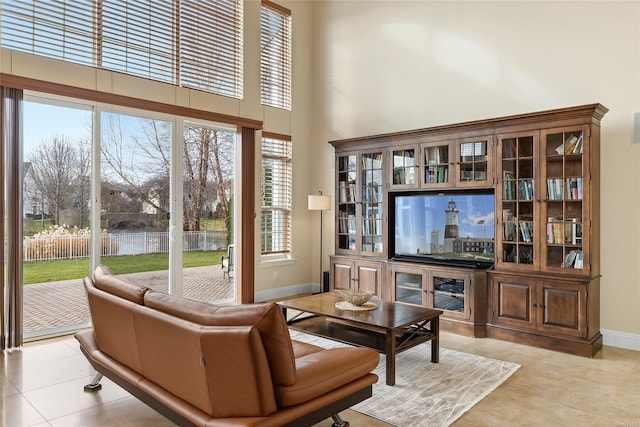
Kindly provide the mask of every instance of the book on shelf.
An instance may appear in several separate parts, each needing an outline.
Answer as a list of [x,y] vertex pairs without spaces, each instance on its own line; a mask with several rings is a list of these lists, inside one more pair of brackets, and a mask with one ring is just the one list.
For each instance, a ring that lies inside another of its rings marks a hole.
[[521,222],[520,224],[521,238],[523,242],[533,242],[533,224],[525,222]]
[[563,262],[563,267],[568,268],[575,268],[582,269],[584,261],[583,260],[583,252],[579,249],[574,249],[569,252],[566,256]]
[[556,153],[560,155],[565,154],[565,155],[582,153],[583,139],[582,133],[578,136],[571,134],[566,140],[555,148]]
[[516,156],[516,150],[517,152],[516,146],[515,139],[508,139],[503,141],[503,157],[506,158],[515,158]]
[[577,269],[582,269],[583,267],[584,262],[583,257],[583,252],[579,250],[577,250],[577,251],[573,267]]
[[520,180],[520,200],[533,200],[534,198],[534,185],[533,180],[529,179],[524,179]]

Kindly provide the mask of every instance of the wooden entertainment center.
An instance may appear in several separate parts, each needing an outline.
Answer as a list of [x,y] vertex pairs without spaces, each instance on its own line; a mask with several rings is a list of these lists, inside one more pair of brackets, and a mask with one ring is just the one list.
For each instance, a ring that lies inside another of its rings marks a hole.
[[[601,348],[600,318],[600,121],[609,109],[599,104],[580,106],[331,142],[336,154],[335,231],[335,254],[330,257],[330,285],[332,289],[359,288],[371,289],[383,300],[415,304],[443,310],[440,322],[442,330],[477,337],[491,337],[591,357]],[[417,234],[410,239],[424,238],[424,245],[417,248],[415,256],[399,256],[397,249],[403,245],[400,224],[406,213],[395,213],[404,197],[441,195],[450,200],[448,208],[440,212],[409,212],[410,217],[447,215],[444,230],[429,229],[422,238]],[[491,215],[478,216],[455,205],[454,197],[470,197],[475,193],[493,196],[494,206]],[[481,225],[483,231],[477,235],[464,235],[458,230]]]

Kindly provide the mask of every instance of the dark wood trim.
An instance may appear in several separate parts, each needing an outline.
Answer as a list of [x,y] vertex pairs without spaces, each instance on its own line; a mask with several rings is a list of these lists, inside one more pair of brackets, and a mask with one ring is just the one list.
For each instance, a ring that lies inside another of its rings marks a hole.
[[262,133],[262,137],[265,138],[269,138],[282,140],[287,141],[292,141],[292,139],[290,135],[278,134],[279,133],[267,132],[263,131]]
[[203,120],[226,123],[253,129],[262,129],[262,121],[223,114],[153,101],[127,96],[109,93],[57,83],[49,82],[31,78],[0,73],[0,81],[2,85],[38,92],[108,104],[121,106]]
[[291,10],[288,9],[280,5],[268,0],[262,0],[261,4],[268,7],[278,11],[284,14],[291,16]]
[[[553,123],[549,124],[549,121],[554,122],[571,119],[579,119],[579,123],[584,123],[585,115],[592,116],[592,123],[599,125],[601,119],[609,110],[601,104],[590,104],[586,105],[509,116],[431,127],[376,135],[364,137],[356,137],[328,142],[335,147],[340,146],[348,146],[353,143],[361,149],[367,147],[362,143],[382,143],[390,141],[399,141],[407,139],[422,138],[455,132],[495,133],[496,128],[501,128],[501,133],[506,132],[503,128],[510,126],[521,126],[529,124],[537,129],[540,122],[546,121],[545,127],[554,127]],[[562,126],[567,126],[566,122]]]
[[242,170],[240,178],[240,194],[236,196],[241,200],[241,232],[240,237],[241,255],[241,264],[239,274],[237,278],[238,302],[242,304],[253,303],[255,298],[254,291],[254,281],[255,277],[254,266],[255,238],[255,220],[256,216],[255,199],[255,154],[256,144],[255,129],[244,127],[241,130],[241,158]]

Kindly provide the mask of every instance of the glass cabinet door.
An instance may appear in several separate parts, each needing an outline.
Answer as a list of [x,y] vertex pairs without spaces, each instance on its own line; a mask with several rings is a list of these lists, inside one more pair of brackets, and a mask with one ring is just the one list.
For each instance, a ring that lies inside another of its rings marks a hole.
[[529,134],[516,135],[500,137],[498,150],[500,155],[499,173],[501,174],[496,192],[498,225],[498,248],[502,249],[498,256],[498,262],[503,264],[518,265],[525,268],[531,268],[538,263],[535,247],[535,221],[537,209],[535,191],[536,178],[534,174],[536,163],[537,136]]
[[440,141],[436,142],[425,143],[421,146],[423,154],[422,183],[422,187],[441,187],[450,186],[452,182],[453,176],[451,172],[450,154],[452,149],[452,141]]
[[361,221],[361,248],[362,252],[370,252],[379,254],[384,251],[383,242],[383,230],[384,206],[383,202],[384,196],[383,176],[384,172],[383,167],[383,152],[375,152],[361,154]]
[[393,265],[390,271],[395,301],[424,306],[427,304],[426,294],[424,288],[426,281],[426,271],[422,269],[403,266]]
[[445,311],[447,316],[468,319],[470,315],[469,289],[471,281],[471,275],[467,273],[434,270],[429,273],[428,293],[429,297],[428,306]]
[[543,251],[544,266],[550,269],[584,269],[588,265],[583,248],[589,247],[583,240],[583,230],[585,222],[583,207],[584,195],[590,193],[583,188],[589,184],[584,181],[585,174],[583,161],[585,129],[575,128],[544,131],[542,135],[544,156],[543,171],[546,185],[543,201],[543,223],[545,227],[545,235]]
[[390,180],[390,187],[397,188],[416,188],[419,181],[418,177],[417,150],[416,146],[410,146],[406,147],[402,147],[391,149],[392,173]]
[[339,156],[337,160],[337,179],[338,183],[337,204],[337,236],[336,245],[338,249],[356,251],[357,215],[357,204],[356,195],[357,187],[356,183],[357,175],[357,154],[348,154],[350,155]]
[[457,159],[456,163],[457,169],[457,179],[456,186],[461,187],[466,186],[493,185],[493,177],[492,156],[489,156],[489,151],[492,146],[493,136],[463,139],[456,142],[457,150]]

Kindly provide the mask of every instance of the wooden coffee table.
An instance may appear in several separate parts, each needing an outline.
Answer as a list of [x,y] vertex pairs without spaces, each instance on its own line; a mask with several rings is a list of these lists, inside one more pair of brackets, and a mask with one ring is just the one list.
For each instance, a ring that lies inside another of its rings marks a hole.
[[395,385],[395,370],[396,354],[425,342],[431,341],[431,362],[439,363],[439,317],[443,311],[407,304],[383,301],[375,299],[371,300],[379,307],[372,310],[362,311],[343,310],[336,308],[336,303],[342,301],[342,296],[336,291],[277,302],[287,317],[287,309],[299,311],[286,321],[290,328],[342,342],[373,349],[386,355],[386,385]]

